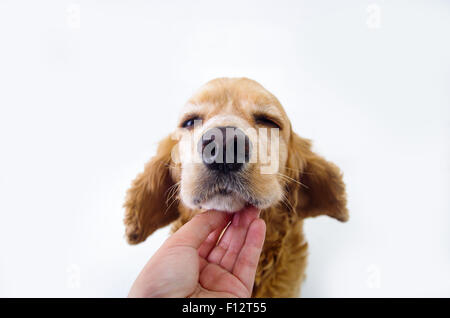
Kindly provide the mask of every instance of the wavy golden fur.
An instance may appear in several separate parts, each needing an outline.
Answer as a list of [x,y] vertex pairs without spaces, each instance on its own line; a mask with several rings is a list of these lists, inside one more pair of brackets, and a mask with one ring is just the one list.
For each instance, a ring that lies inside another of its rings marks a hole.
[[[268,196],[270,192],[276,194],[270,204],[262,209],[261,217],[266,223],[267,228],[265,241],[258,267],[253,292],[253,297],[298,297],[307,262],[307,245],[303,233],[303,219],[324,214],[345,222],[348,218],[345,188],[339,168],[313,152],[311,148],[311,142],[300,137],[292,131],[290,122],[277,99],[260,85],[254,81],[244,78],[233,79],[225,78],[214,80],[208,83],[188,101],[188,108],[183,111],[182,118],[193,110],[202,114],[202,119],[207,122],[222,116],[232,121],[238,118],[251,125],[256,126],[251,116],[256,112],[266,111],[280,122],[281,130],[280,162],[279,173],[269,176],[260,175],[253,169],[250,184],[261,197]],[[202,212],[201,208],[196,208],[189,202],[191,193],[198,184],[192,184],[202,172],[202,165],[188,166],[174,161],[174,153],[183,156],[177,145],[177,140],[172,135],[161,141],[156,154],[146,166],[144,172],[138,175],[128,192],[125,204],[126,213],[125,220],[127,241],[132,245],[143,241],[157,229],[172,223],[174,232],[197,213]],[[184,134],[184,130],[177,128]],[[221,124],[230,124],[222,121]]]

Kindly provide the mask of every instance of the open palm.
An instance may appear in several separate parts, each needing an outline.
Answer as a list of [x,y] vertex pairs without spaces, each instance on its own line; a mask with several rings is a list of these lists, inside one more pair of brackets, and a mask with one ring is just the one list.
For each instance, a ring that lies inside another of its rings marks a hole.
[[[230,214],[214,211],[209,211],[195,217],[170,237],[150,260],[144,268],[131,289],[129,296],[134,297],[250,297],[252,291],[255,274],[265,235],[265,226],[264,221],[258,218],[259,211],[252,206],[238,213]],[[222,235],[223,229],[228,226]]]

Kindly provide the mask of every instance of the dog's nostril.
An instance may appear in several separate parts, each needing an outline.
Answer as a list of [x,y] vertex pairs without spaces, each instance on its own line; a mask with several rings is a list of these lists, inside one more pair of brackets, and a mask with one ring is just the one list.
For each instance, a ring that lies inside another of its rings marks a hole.
[[250,153],[250,143],[249,138],[245,135],[243,131],[235,127],[217,127],[209,130],[202,136],[201,145],[201,154],[203,162],[210,170],[218,170],[226,173],[239,170],[243,167],[243,164],[249,161]]

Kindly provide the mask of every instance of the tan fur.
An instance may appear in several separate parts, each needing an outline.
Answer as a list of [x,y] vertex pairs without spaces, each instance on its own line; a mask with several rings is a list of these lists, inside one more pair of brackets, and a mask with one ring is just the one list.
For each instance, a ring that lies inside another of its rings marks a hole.
[[[276,190],[273,185],[277,185],[285,199],[277,199],[272,205],[261,212],[261,217],[265,220],[267,227],[265,242],[257,270],[253,293],[253,297],[298,297],[306,266],[307,256],[307,245],[303,233],[303,218],[325,214],[344,222],[348,219],[345,188],[341,173],[337,167],[311,151],[311,142],[296,135],[292,130],[287,116],[278,100],[260,85],[252,80],[241,78],[239,79],[217,79],[208,83],[190,99],[188,105],[198,105],[205,119],[215,118],[221,114],[234,114],[248,123],[252,123],[252,113],[262,111],[274,114],[281,122],[280,175],[264,175],[257,173],[257,169],[251,170],[252,178],[251,186],[257,194],[263,196]],[[144,172],[137,177],[128,193],[125,205],[126,211],[125,221],[127,241],[131,244],[136,244],[145,240],[153,231],[174,221],[173,232],[202,210],[188,208],[179,198],[179,184],[183,183],[185,191],[189,192],[197,185],[191,180],[183,180],[183,175],[195,176],[201,173],[201,165],[184,166],[171,160],[171,151],[177,150],[176,141],[169,136],[161,142],[156,155],[146,166]],[[181,118],[186,115],[185,111]]]

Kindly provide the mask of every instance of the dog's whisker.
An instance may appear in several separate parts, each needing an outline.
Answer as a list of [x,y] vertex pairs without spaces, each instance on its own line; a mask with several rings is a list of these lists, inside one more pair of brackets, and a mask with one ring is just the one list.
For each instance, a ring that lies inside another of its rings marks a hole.
[[180,200],[177,196],[173,196],[172,195],[173,199],[171,197],[172,201],[168,205],[165,211],[164,210],[164,215],[166,214],[175,202]]
[[285,178],[285,180],[291,181],[300,185],[301,186],[302,186],[308,189],[308,186],[307,186],[299,181],[292,178],[288,176],[281,173],[277,173],[277,175],[282,176],[280,177]]
[[181,182],[180,180],[179,182],[178,182],[171,186],[167,189],[164,195],[167,195],[168,197],[168,199],[166,200],[166,204],[170,198],[173,194],[171,194],[175,191],[177,191],[179,186],[180,186]]
[[288,208],[288,212],[295,212],[294,209],[285,192],[282,193],[282,198],[281,202]]
[[177,184],[173,187],[171,188],[173,189],[171,189],[167,199],[166,202],[170,201],[171,198],[175,195],[176,195],[177,192],[179,188],[179,184]]
[[175,197],[170,204],[170,206],[169,204],[164,213],[164,216],[167,212],[176,201],[179,201],[179,198],[177,197]]
[[305,169],[297,169],[286,167],[285,168],[285,169],[290,170],[296,172],[298,172],[302,174],[310,175],[314,175],[314,173],[306,171],[303,170]]
[[[166,192],[166,193],[169,192],[166,202],[167,207],[164,213],[165,215],[170,208],[178,199],[176,196],[177,193],[181,182],[178,182],[176,183],[170,187],[169,188]],[[172,202],[170,202],[171,201],[172,199]],[[170,203],[169,205],[169,201]]]

